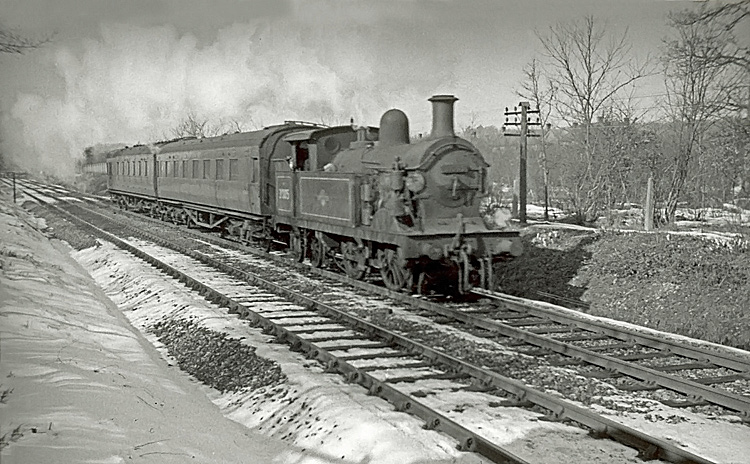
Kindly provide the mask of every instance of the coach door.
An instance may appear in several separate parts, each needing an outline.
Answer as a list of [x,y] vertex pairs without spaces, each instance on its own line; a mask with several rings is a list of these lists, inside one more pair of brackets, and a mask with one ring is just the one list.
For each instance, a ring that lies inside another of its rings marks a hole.
[[291,155],[291,149],[290,144],[282,141],[281,137],[288,133],[287,131],[279,131],[269,136],[263,143],[261,151],[261,162],[264,166],[264,176],[260,177],[263,185],[262,198],[262,209],[264,214],[274,214],[276,206],[276,193],[275,178],[276,164],[275,160],[287,160]]
[[262,210],[261,206],[262,200],[260,196],[261,177],[260,174],[260,152],[258,146],[252,146],[248,149],[246,158],[247,160],[247,171],[248,175],[246,180],[248,188],[248,203],[250,206],[250,212],[254,214],[261,214]]

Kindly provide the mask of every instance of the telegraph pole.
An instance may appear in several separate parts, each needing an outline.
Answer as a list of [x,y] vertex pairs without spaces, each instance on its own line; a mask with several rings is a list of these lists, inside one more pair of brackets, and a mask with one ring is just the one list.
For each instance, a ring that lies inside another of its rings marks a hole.
[[[513,136],[520,136],[519,182],[519,221],[526,224],[527,181],[527,137],[538,137],[538,134],[529,133],[528,126],[541,125],[538,117],[536,122],[529,121],[528,114],[539,114],[539,109],[530,110],[530,104],[526,101],[519,102],[520,112],[515,106],[512,112],[506,107],[505,115],[506,119],[505,126],[520,126],[520,133],[507,133],[504,135]],[[509,121],[509,116],[513,116],[514,122]],[[517,120],[520,115],[520,122]]]
[[526,223],[527,185],[527,147],[528,125],[527,115],[530,106],[528,102],[523,101],[519,103],[521,108],[520,139],[519,183],[519,219],[521,223]]

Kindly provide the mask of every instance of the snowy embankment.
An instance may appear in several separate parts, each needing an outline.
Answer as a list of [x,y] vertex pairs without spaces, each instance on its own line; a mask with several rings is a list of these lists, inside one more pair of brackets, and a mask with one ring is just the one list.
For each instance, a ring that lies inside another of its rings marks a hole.
[[0,366],[0,453],[3,464],[24,463],[213,462],[269,462],[288,453],[288,446],[268,437],[258,435],[225,418],[206,397],[203,388],[178,371],[166,368],[158,353],[127,321],[95,284],[85,271],[72,260],[61,246],[57,248],[35,229],[33,218],[19,219],[24,214],[0,202],[0,332],[2,356]]

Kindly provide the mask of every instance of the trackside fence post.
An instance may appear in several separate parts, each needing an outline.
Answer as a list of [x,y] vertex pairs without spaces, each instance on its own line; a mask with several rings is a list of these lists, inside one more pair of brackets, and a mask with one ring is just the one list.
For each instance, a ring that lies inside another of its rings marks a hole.
[[654,226],[654,209],[653,186],[653,177],[649,177],[647,184],[646,201],[644,212],[644,228],[647,232],[653,230]]

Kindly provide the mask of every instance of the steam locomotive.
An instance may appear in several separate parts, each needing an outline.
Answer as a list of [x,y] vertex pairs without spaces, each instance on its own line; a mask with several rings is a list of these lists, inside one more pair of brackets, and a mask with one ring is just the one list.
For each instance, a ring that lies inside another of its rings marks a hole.
[[292,121],[258,130],[206,138],[189,138],[125,148],[111,153],[107,160],[108,189],[112,199],[121,206],[189,226],[220,230],[222,234],[244,242],[256,240],[288,249],[299,263],[309,258],[312,265],[319,268],[334,263],[353,279],[362,279],[371,271],[377,270],[386,286],[393,290],[423,291],[427,285],[448,286],[461,295],[475,287],[490,288],[494,262],[522,255],[519,232],[488,227],[480,213],[480,202],[487,194],[487,162],[473,145],[453,133],[453,109],[456,98],[447,94],[430,97],[433,107],[432,134],[415,142],[410,141],[408,119],[402,111],[393,108],[382,115],[379,128],[344,126],[331,127]]

